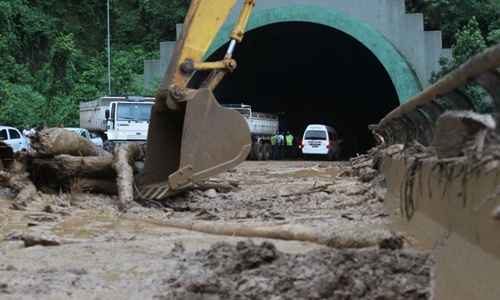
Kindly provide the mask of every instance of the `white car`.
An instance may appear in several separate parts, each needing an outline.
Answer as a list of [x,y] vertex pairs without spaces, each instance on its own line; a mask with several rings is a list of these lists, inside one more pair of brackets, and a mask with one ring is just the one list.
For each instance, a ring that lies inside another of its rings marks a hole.
[[17,129],[13,127],[4,126],[0,126],[0,141],[1,141],[7,144],[12,148],[14,152],[25,151],[29,150],[29,143],[27,138],[21,134],[21,132]]
[[95,145],[99,147],[103,147],[103,142],[102,138],[97,135],[93,133],[90,133],[87,129],[81,128],[63,128],[65,129],[73,132],[78,134],[79,135],[95,144]]
[[326,157],[330,160],[338,160],[340,155],[340,146],[341,140],[338,139],[336,131],[332,127],[318,124],[319,125],[308,125],[304,133],[302,141],[299,147],[301,148],[303,155],[308,156],[321,156]]

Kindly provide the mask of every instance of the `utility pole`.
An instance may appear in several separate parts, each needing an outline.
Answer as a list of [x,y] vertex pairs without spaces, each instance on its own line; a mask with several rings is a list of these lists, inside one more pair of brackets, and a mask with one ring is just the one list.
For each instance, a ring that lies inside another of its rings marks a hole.
[[110,0],[107,0],[107,46],[108,66],[108,95],[110,96],[112,95],[111,90],[111,42],[110,23]]

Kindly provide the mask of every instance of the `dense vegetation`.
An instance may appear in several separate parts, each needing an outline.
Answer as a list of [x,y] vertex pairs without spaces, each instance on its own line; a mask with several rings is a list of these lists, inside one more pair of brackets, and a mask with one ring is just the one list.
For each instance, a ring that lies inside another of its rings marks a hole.
[[[433,80],[437,80],[466,61],[468,58],[494,44],[500,43],[500,0],[406,0],[407,9],[412,12],[420,12],[424,13],[426,29],[442,30],[443,36],[443,40],[444,46],[452,48],[452,60],[442,59],[441,64],[442,70],[433,76]],[[482,112],[490,112],[493,108],[493,103],[489,102],[491,99],[487,98],[484,90],[479,86],[475,84],[471,84],[463,89],[463,92],[469,95],[470,99],[475,103],[476,109]]]
[[[100,0],[0,0],[0,122],[22,127],[44,124],[53,125],[77,125],[78,115],[78,103],[107,93],[106,64],[106,1]],[[172,40],[175,35],[175,24],[181,22],[189,4],[189,0],[111,0],[111,18],[113,58],[112,67],[112,94],[150,94],[152,91],[144,91],[142,81],[143,59],[157,57],[159,40]],[[500,0],[407,0],[407,6],[410,11],[425,13],[427,29],[443,29],[445,45],[454,47],[454,62],[443,62],[444,70],[449,70],[486,46],[500,41]]]
[[[78,117],[78,103],[83,100],[89,100],[101,95],[107,94],[106,17],[106,0],[0,0],[0,123],[6,123],[21,127],[44,124],[53,125],[61,124],[70,125],[77,125]],[[158,57],[158,43],[161,39],[175,39],[175,24],[182,21],[189,1],[181,0],[111,0],[112,56],[112,94],[142,94],[151,92],[143,90],[142,78],[144,58]]]

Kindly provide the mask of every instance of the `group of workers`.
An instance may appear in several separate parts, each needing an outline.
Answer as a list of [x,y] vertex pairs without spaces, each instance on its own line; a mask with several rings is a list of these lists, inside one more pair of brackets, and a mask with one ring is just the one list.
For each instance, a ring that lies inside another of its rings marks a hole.
[[289,132],[284,133],[282,132],[278,132],[271,137],[272,153],[272,160],[293,159],[297,157],[297,148],[294,143],[294,136]]

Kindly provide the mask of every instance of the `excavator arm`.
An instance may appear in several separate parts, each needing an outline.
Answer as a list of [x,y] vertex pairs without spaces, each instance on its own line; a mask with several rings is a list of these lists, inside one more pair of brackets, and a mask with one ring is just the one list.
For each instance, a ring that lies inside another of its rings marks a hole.
[[184,28],[183,33],[178,43],[171,63],[158,93],[159,99],[165,101],[169,108],[174,110],[178,109],[178,102],[183,100],[182,96],[189,93],[185,90],[193,74],[197,71],[233,71],[236,67],[236,63],[232,58],[232,54],[237,43],[241,42],[243,38],[244,32],[253,8],[255,4],[255,0],[245,0],[239,19],[230,37],[231,40],[226,55],[222,61],[212,62],[202,62],[203,58],[220,29],[227,19],[237,0],[220,0],[216,1],[202,0],[192,0],[189,10],[184,22]]
[[[223,60],[204,63],[203,58],[238,0],[192,0],[184,22],[183,32],[178,42],[170,64],[156,96],[156,102],[152,110],[144,172],[138,183],[138,196],[147,199],[159,199],[167,197],[186,187],[234,167],[246,159],[251,147],[251,136],[246,121],[238,112],[222,107],[214,97],[213,90],[228,72],[234,71],[237,62],[231,57],[236,45],[241,42],[256,0],[245,0],[239,17],[229,39],[229,45]],[[208,72],[207,79],[197,87],[188,87],[192,78],[198,72]]]

